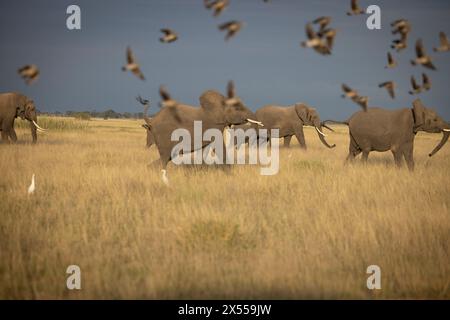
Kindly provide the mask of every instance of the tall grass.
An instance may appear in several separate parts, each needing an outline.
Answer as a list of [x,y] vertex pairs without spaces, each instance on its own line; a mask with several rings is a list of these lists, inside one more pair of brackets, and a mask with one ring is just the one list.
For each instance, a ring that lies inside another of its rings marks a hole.
[[[371,154],[367,166],[360,163],[344,167],[349,142],[345,127],[335,127],[339,134],[330,133],[328,140],[338,146],[331,150],[324,148],[313,130],[305,129],[308,152],[303,152],[295,142],[292,149],[280,149],[280,173],[274,176],[260,176],[258,166],[236,166],[228,170],[217,169],[199,170],[169,165],[168,172],[171,186],[167,187],[161,182],[160,171],[149,164],[159,158],[156,149],[145,149],[146,134],[137,121],[117,121],[113,124],[121,130],[112,131],[111,123],[98,121],[99,125],[87,130],[70,130],[42,135],[37,145],[0,145],[0,298],[56,299],[113,298],[352,298],[361,299],[384,298],[450,298],[450,161],[450,145],[446,146],[431,159],[427,155],[440,139],[440,135],[418,134],[415,146],[416,170],[395,169],[391,153]],[[74,263],[81,267],[82,291],[69,291],[66,287],[66,267]],[[366,289],[367,267],[373,263],[381,267],[382,289],[375,292]],[[36,193],[30,197],[26,193],[32,173],[36,173]],[[28,130],[18,129],[19,140],[30,139]]]
[[[44,128],[51,130],[85,130],[89,128],[89,120],[85,120],[73,118],[63,117],[58,117],[38,116],[38,125]],[[15,122],[15,128],[30,128],[30,121],[24,120],[17,118]]]

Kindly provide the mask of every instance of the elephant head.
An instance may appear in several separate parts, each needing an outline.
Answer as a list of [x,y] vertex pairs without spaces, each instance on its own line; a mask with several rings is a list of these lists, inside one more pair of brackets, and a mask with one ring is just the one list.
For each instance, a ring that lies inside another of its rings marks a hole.
[[413,103],[414,127],[414,133],[417,133],[419,131],[424,131],[430,133],[438,133],[442,132],[443,134],[442,138],[440,142],[429,155],[431,157],[441,149],[447,141],[450,135],[450,125],[443,120],[434,110],[425,107],[422,103],[420,99],[416,99]]
[[37,124],[37,114],[35,105],[33,100],[28,99],[26,96],[20,95],[18,98],[17,116],[21,117],[24,120],[30,121],[30,125],[33,143],[36,143],[37,139],[37,135],[36,131],[43,132],[47,130],[42,128]]
[[215,113],[219,117],[218,121],[225,126],[238,125],[249,123],[257,124],[262,127],[262,123],[256,120],[255,114],[249,110],[235,94],[234,85],[232,81],[229,81],[227,89],[227,98],[215,91],[210,90],[204,93],[200,98],[200,104],[204,109]]
[[301,122],[305,125],[309,126],[313,126],[317,132],[319,138],[324,145],[329,148],[333,148],[337,145],[329,145],[325,139],[325,135],[322,131],[323,125],[317,112],[314,108],[311,108],[302,103],[296,103],[295,106],[295,110]]

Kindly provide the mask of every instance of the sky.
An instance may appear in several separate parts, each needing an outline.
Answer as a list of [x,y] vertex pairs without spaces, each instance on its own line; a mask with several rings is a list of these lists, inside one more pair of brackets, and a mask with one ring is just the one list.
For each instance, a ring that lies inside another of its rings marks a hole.
[[[423,70],[430,76],[433,86],[431,91],[419,95],[425,105],[433,108],[446,119],[450,119],[450,53],[434,53],[431,49],[439,43],[438,33],[443,30],[450,37],[450,0],[360,0],[361,6],[378,5],[381,9],[381,30],[369,30],[366,26],[367,16],[346,16],[350,0],[272,0],[268,3],[258,0],[230,0],[230,7],[216,18],[203,5],[203,0],[12,0],[1,0],[0,5],[0,92],[18,91],[32,98],[39,110],[48,112],[114,109],[119,112],[141,112],[142,108],[134,98],[139,94],[153,102],[150,113],[156,112],[159,99],[158,91],[159,85],[165,85],[175,99],[187,104],[198,105],[198,98],[205,90],[214,89],[224,93],[228,80],[234,80],[238,95],[251,110],[270,104],[288,106],[300,101],[316,108],[322,119],[344,120],[359,109],[358,105],[341,97],[341,84],[345,83],[371,98],[368,105],[389,108],[410,107],[415,97],[408,94],[411,74],[420,81]],[[300,42],[305,40],[305,24],[320,16],[332,16],[331,26],[338,29],[332,56],[321,56],[312,50],[300,47]],[[386,55],[393,38],[390,23],[398,18],[407,18],[412,25],[408,49],[394,55],[399,64],[398,68],[386,70]],[[414,44],[417,38],[422,38],[427,51],[433,58],[438,71],[412,66],[409,61],[414,57]],[[145,82],[120,70],[125,61],[125,52],[128,45],[132,48],[146,78]],[[17,68],[26,64],[37,64],[41,71],[40,80],[28,87],[17,73]],[[245,21],[245,26],[239,34],[226,43],[217,25],[230,20]],[[69,31],[66,26],[66,8],[75,3],[81,8],[81,30]],[[159,43],[160,28],[171,28],[179,34],[179,40],[171,44]],[[378,88],[378,84],[392,79],[398,83],[397,98],[393,101],[384,89]]]

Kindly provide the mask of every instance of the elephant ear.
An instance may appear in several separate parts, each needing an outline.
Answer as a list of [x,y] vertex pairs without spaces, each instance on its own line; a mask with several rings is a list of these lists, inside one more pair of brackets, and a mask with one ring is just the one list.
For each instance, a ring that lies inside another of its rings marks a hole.
[[424,124],[425,122],[425,108],[422,103],[420,99],[417,99],[413,101],[413,105],[414,123],[414,132],[415,132],[419,131]]
[[225,97],[218,92],[213,90],[209,90],[204,93],[199,97],[201,107],[208,110],[213,110],[217,108],[223,108],[225,99]]
[[19,117],[24,118],[24,115],[26,111],[27,103],[28,100],[26,96],[19,94],[17,94],[15,98],[16,112],[16,116],[21,116]]
[[305,104],[301,103],[297,103],[296,105],[295,103],[295,110],[298,116],[303,123],[307,123],[309,118],[309,109]]

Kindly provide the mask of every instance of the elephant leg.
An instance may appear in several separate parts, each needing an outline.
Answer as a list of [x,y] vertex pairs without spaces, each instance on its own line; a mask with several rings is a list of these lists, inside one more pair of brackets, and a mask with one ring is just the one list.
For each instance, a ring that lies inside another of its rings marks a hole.
[[295,129],[295,135],[299,143],[301,148],[305,150],[307,149],[307,148],[306,144],[303,130],[303,126],[300,126]]
[[13,143],[17,142],[17,136],[15,131],[14,128],[11,128],[9,132],[9,136],[11,140]]
[[367,163],[369,154],[370,151],[365,150],[363,151],[362,152],[362,159],[363,163]]
[[359,147],[356,143],[356,142],[350,134],[350,136],[349,153],[346,159],[346,163],[351,162],[353,162],[356,156],[360,153],[361,153],[361,149]]
[[2,124],[1,137],[3,142],[5,143],[9,143],[8,137],[11,129],[12,128],[8,125],[6,120],[4,120]]
[[398,150],[392,150],[392,151],[394,158],[396,166],[399,168],[402,166],[402,157],[403,153]]
[[413,151],[413,147],[412,143],[409,147],[408,145],[403,152],[403,155],[407,164],[408,168],[410,171],[414,171],[414,166]]
[[292,135],[284,137],[284,147],[288,148],[290,147],[290,143],[292,138]]

